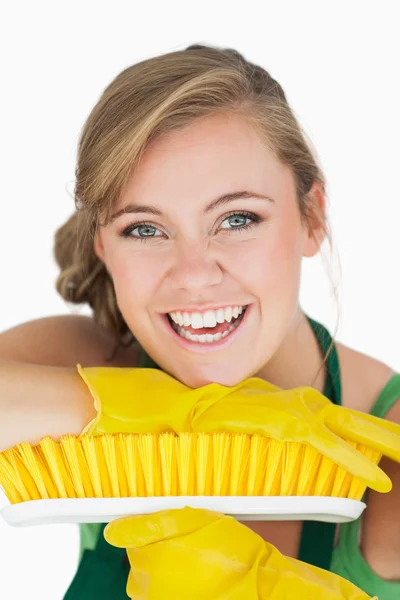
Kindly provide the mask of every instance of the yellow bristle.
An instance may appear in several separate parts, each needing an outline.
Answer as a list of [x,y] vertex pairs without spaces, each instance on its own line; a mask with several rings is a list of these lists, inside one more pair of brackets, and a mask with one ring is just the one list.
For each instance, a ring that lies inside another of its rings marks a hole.
[[165,433],[160,435],[159,441],[160,455],[160,466],[161,470],[162,492],[164,496],[173,496],[178,495],[177,484],[177,443],[175,434],[171,433]]
[[8,460],[10,467],[8,474],[24,501],[39,499],[41,497],[35,482],[27,467],[24,463],[17,450],[18,446],[8,449],[4,452],[4,456]]
[[111,497],[125,497],[127,494],[127,483],[123,467],[123,464],[118,442],[113,434],[105,434],[101,436],[101,440],[109,476],[111,488]]
[[195,473],[193,467],[195,463],[195,438],[189,433],[182,433],[176,437],[176,455],[178,479],[178,495],[188,496],[195,494]]
[[257,496],[262,495],[263,486],[265,479],[269,440],[261,435],[253,435],[250,439],[248,475],[247,474],[246,491],[247,495]]
[[115,443],[115,453],[116,471],[116,475],[118,479],[118,482],[120,497],[128,497],[128,487],[126,474],[124,468],[124,463],[122,457],[122,452],[120,438],[114,435]]
[[103,492],[103,497],[109,498],[113,496],[112,495],[111,484],[105,455],[103,446],[102,441],[102,436],[95,436],[95,445],[99,471],[100,473]]
[[213,457],[212,437],[208,434],[200,433],[196,435],[196,443],[195,464],[197,495],[212,495],[212,491],[213,479],[212,475]]
[[16,449],[20,456],[21,460],[26,466],[35,483],[41,498],[46,499],[57,498],[57,490],[48,472],[36,447],[31,446],[29,443],[25,442],[18,445]]
[[262,495],[273,496],[280,495],[282,473],[284,453],[284,443],[273,439],[269,440],[267,459],[267,467],[265,473]]
[[218,496],[224,496],[228,494],[228,487],[230,475],[230,455],[232,435],[225,433],[217,433],[212,434],[213,446],[213,490],[212,494]]
[[365,483],[361,481],[357,478],[353,478],[351,482],[350,487],[348,493],[348,498],[350,498],[356,500],[361,500],[362,497],[366,489],[366,487]]
[[158,436],[155,434],[144,434],[139,436],[138,437],[138,450],[143,470],[146,489],[145,490],[145,496],[159,496],[161,493],[160,468],[160,460],[159,453]]
[[[4,492],[11,503],[15,504],[20,502],[24,500],[14,484],[13,479],[13,473],[10,477],[9,472],[10,466],[8,462],[4,456],[0,452],[0,481],[3,488]],[[8,466],[5,464],[8,463]]]
[[78,439],[71,435],[67,435],[60,440],[61,450],[65,460],[68,472],[75,490],[77,498],[94,497],[93,487],[91,483],[86,460],[80,443]]
[[298,484],[296,492],[297,495],[306,496],[312,495],[315,484],[316,475],[319,468],[322,456],[312,447],[308,445],[304,445],[304,449],[299,471]]
[[231,447],[230,472],[231,471],[229,482],[229,495],[245,495],[246,491],[246,482],[249,463],[250,439],[248,435],[244,434],[238,434],[233,437]]
[[352,478],[353,478],[351,474],[341,467],[338,467],[336,471],[331,491],[330,495],[334,497],[341,497],[346,498],[350,487]]
[[127,480],[128,491],[128,495],[132,497],[141,497],[145,496],[145,483],[143,469],[139,454],[138,445],[138,435],[134,434],[117,434],[120,441],[121,455]]
[[[282,442],[257,435],[218,433],[163,433],[159,434],[104,434],[96,436],[85,435],[81,439],[67,434],[58,443],[48,437],[44,438],[35,446],[23,443],[0,453],[0,482],[11,504],[44,498],[95,498],[200,495],[332,496],[361,500],[366,488],[365,484],[308,445],[292,442]],[[377,465],[382,454],[366,446],[345,440]]]
[[38,449],[41,450],[44,462],[47,463],[47,467],[52,476],[55,485],[58,493],[58,497],[63,498],[72,498],[76,497],[75,491],[69,475],[66,468],[62,452],[59,444],[58,444],[49,437],[41,439]]
[[283,467],[281,481],[281,495],[294,495],[297,486],[301,461],[304,453],[304,445],[296,442],[287,442],[285,445],[283,459]]
[[[105,470],[102,471],[100,462],[98,449],[99,441],[96,437],[86,435],[81,438],[80,442],[87,466],[90,479],[93,487],[94,497],[98,498],[103,497],[108,497],[106,493],[103,491],[109,481],[108,474]],[[107,489],[109,489],[109,485]]]
[[323,456],[321,460],[316,479],[314,491],[314,495],[323,496],[330,496],[338,466],[331,460],[324,456]]

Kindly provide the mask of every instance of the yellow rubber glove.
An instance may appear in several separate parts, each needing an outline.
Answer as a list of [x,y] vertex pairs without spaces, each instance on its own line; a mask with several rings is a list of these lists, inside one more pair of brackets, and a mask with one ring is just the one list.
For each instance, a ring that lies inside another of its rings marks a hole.
[[289,599],[320,600],[366,600],[371,597],[348,581],[334,574],[283,555],[274,547],[248,528],[231,517],[211,511],[186,507],[187,508],[163,511],[151,515],[126,517],[110,522],[104,530],[104,537],[110,544],[127,550],[131,566],[127,584],[127,595],[136,600],[203,600],[207,598],[214,600],[285,600]]
[[80,434],[126,433],[195,432],[222,432],[258,434],[278,440],[306,443],[375,490],[382,492],[390,491],[392,486],[389,477],[375,464],[347,443],[343,438],[374,448],[387,457],[400,462],[400,426],[376,417],[332,404],[329,399],[310,387],[300,387],[289,390],[283,390],[259,378],[250,378],[233,387],[227,387],[213,383],[197,389],[189,388],[164,372],[154,369],[99,367],[83,368],[78,364],[78,371],[90,390],[95,401],[97,415]]

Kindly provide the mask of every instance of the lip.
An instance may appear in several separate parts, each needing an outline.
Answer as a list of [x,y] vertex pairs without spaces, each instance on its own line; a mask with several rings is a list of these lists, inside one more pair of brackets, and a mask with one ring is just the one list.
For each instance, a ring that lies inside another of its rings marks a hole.
[[224,309],[228,307],[247,307],[251,304],[247,303],[242,304],[232,303],[221,304],[215,305],[217,304],[210,305],[212,304],[192,305],[191,307],[175,308],[168,310],[160,311],[160,315],[170,314],[174,312],[178,312],[182,313],[187,312],[187,313],[200,312],[202,313],[208,311],[206,310],[211,310],[215,311],[219,309]]
[[193,342],[182,337],[171,327],[166,314],[160,315],[163,326],[182,348],[191,352],[199,354],[207,354],[221,350],[225,348],[235,341],[236,338],[247,321],[252,311],[252,305],[249,304],[241,321],[237,328],[226,337],[217,342],[207,343]]

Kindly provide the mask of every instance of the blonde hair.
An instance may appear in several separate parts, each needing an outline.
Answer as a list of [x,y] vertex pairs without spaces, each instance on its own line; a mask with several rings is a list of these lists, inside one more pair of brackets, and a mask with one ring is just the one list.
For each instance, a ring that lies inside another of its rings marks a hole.
[[255,127],[277,158],[292,170],[300,213],[305,222],[316,218],[320,220],[330,242],[330,236],[327,224],[308,194],[314,182],[319,182],[325,191],[325,179],[314,155],[311,144],[299,125],[280,85],[266,70],[249,62],[235,50],[193,44],[187,48],[145,60],[122,71],[106,88],[84,124],[79,140],[76,173],[75,198],[77,210],[56,232],[54,251],[56,260],[61,270],[56,283],[57,290],[67,302],[91,305],[95,321],[114,336],[117,346],[128,346],[134,339],[118,307],[112,280],[103,264],[95,254],[93,246],[94,235],[101,219],[106,223],[128,177],[135,168],[149,144],[163,134],[189,124],[197,118],[228,112],[239,114]]

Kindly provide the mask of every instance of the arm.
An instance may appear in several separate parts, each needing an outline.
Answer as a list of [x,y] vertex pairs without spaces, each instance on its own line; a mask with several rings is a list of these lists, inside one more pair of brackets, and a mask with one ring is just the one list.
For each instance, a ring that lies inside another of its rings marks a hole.
[[22,441],[36,443],[46,435],[57,438],[67,433],[77,435],[95,415],[92,397],[76,370],[76,364],[79,360],[86,365],[103,363],[112,345],[106,335],[97,328],[91,318],[78,316],[62,316],[36,320],[23,324],[0,334],[0,452]]
[[[380,494],[369,489],[367,499],[367,509],[363,521],[361,544],[361,550],[370,567],[383,579],[391,581],[400,581],[400,465],[383,456],[381,463],[382,467],[392,480],[393,488],[389,494]],[[391,421],[400,424],[400,397],[387,414],[386,418]]]
[[57,439],[67,433],[78,435],[89,421],[95,417],[95,411],[91,396],[74,368],[53,367],[17,362],[0,358],[0,452],[8,448],[24,441],[34,444],[39,442],[41,438],[47,435]]

